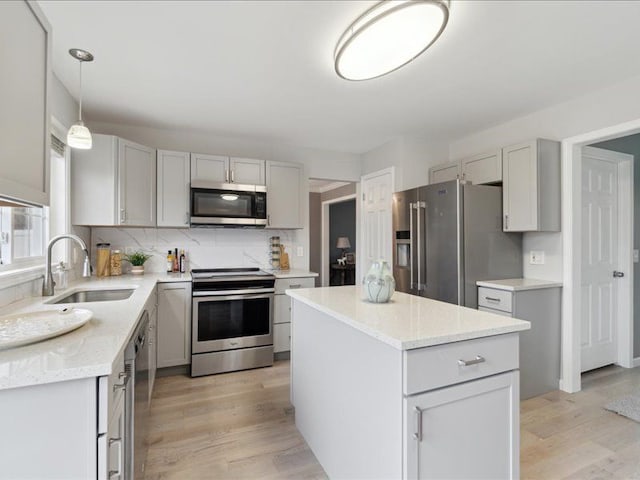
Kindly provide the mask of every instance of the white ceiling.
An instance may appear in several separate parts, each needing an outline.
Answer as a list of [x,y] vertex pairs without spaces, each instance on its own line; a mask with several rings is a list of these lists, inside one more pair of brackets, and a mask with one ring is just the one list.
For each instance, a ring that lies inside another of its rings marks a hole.
[[382,78],[364,82],[350,82],[340,79],[333,70],[332,55],[336,40],[352,20],[374,2],[352,1],[46,1],[39,2],[54,28],[53,58],[54,72],[77,98],[78,64],[66,52],[73,47],[90,50],[97,58],[84,69],[86,115],[92,120],[194,131],[357,153],[363,153],[398,136],[407,135],[431,139],[452,139],[640,74],[640,1],[516,1],[452,0],[449,25],[437,43],[409,66]]

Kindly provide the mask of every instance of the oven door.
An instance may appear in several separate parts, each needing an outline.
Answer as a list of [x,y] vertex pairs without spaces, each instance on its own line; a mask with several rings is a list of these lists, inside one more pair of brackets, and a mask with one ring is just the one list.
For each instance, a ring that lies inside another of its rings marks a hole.
[[269,345],[273,345],[273,293],[228,295],[224,293],[220,295],[194,296],[192,306],[192,354],[203,353]]

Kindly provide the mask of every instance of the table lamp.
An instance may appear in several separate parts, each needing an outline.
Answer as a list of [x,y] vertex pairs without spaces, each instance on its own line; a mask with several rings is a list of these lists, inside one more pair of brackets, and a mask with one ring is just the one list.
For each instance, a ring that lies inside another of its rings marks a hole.
[[351,247],[350,242],[348,237],[338,237],[336,247],[337,248],[342,250],[342,258],[344,258],[346,249],[352,248]]

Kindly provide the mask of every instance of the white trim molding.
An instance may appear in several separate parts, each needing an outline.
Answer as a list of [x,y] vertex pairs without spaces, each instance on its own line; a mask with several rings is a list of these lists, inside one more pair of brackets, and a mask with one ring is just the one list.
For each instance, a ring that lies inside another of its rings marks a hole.
[[[640,119],[567,138],[562,141],[562,204],[563,274],[562,349],[561,375],[560,388],[564,391],[571,393],[579,391],[581,387],[580,309],[581,295],[580,289],[581,279],[581,269],[580,265],[581,249],[581,154],[582,146],[624,136],[640,133]],[[628,349],[618,350],[618,363],[629,367],[632,363],[631,359],[621,359],[620,355],[629,355]],[[629,338],[633,338],[633,322],[631,321]],[[632,252],[628,250],[627,255],[631,256]],[[631,204],[631,216],[633,212]]]

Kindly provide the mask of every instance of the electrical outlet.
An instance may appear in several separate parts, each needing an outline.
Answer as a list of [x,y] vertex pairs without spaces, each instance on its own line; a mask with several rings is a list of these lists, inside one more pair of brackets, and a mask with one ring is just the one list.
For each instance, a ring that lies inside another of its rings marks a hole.
[[135,250],[134,247],[129,246],[124,248],[124,253],[128,255],[134,253]]
[[530,251],[530,258],[529,263],[533,265],[541,265],[545,263],[545,252],[543,251]]
[[304,255],[303,251],[303,247],[298,245],[296,253],[298,257],[302,257]]

